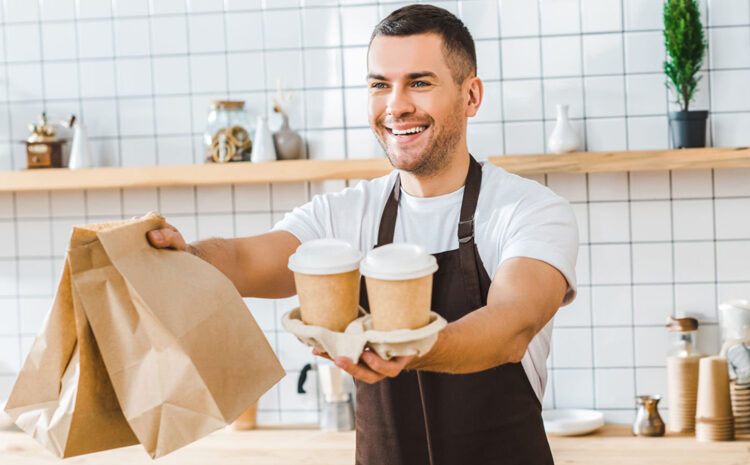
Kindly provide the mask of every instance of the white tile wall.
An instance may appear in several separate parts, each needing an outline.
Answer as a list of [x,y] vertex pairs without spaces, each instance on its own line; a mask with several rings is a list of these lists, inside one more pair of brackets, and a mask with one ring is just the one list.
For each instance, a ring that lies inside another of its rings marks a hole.
[[[401,2],[163,0],[157,1],[34,0],[2,3],[3,39],[0,43],[0,73],[6,77],[0,88],[0,169],[23,169],[25,153],[16,141],[26,136],[26,127],[42,110],[78,113],[88,125],[92,148],[100,165],[183,164],[203,160],[201,138],[209,99],[242,98],[253,115],[268,113],[278,78],[297,95],[290,109],[291,124],[306,137],[310,158],[363,158],[383,156],[367,125],[365,85],[367,43],[374,24]],[[579,294],[576,302],[560,310],[556,319],[545,407],[594,407],[604,410],[609,421],[631,421],[634,394],[666,393],[664,359],[667,338],[662,325],[669,315],[695,315],[701,322],[701,346],[709,352],[718,350],[717,301],[750,296],[750,169],[550,175],[535,178],[572,202],[579,223],[581,244],[577,268]],[[673,108],[662,75],[661,1],[655,0],[453,0],[435,2],[461,16],[474,35],[485,94],[481,111],[469,125],[469,149],[481,159],[491,155],[542,153],[554,123],[556,103],[568,103],[574,126],[590,151],[669,148],[666,108]],[[72,224],[125,218],[154,209],[164,213],[189,241],[214,235],[231,237],[263,233],[285,213],[317,193],[338,190],[351,182],[311,183],[0,194],[0,398],[8,393],[19,365],[51,302]],[[750,145],[750,44],[750,6],[746,0],[701,1],[710,49],[695,107],[711,109],[709,138],[717,147]],[[303,363],[314,360],[308,350],[278,328],[281,314],[296,304],[296,299],[277,300],[245,300],[290,374],[261,399],[260,422],[316,422],[318,403],[314,373],[305,396],[296,394],[295,377]]]

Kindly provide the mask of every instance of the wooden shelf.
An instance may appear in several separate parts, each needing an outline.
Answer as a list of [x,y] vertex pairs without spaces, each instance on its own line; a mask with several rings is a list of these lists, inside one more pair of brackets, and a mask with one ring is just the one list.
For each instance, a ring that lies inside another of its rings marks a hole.
[[[0,192],[55,190],[97,189],[261,183],[269,183],[374,178],[388,173],[392,168],[385,158],[374,159],[281,161],[258,164],[248,163],[172,166],[91,168],[73,171],[66,169],[45,169],[14,171],[0,171]],[[489,157],[489,161],[511,172],[526,176],[547,173],[574,173],[750,167],[750,148],[701,148],[677,150],[616,152],[580,152],[561,155],[533,155]]]

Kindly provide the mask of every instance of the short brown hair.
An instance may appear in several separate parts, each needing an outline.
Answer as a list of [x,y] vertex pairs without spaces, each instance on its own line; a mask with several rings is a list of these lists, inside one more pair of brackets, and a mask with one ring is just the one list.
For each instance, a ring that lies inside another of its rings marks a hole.
[[414,4],[397,9],[377,24],[371,36],[370,43],[376,36],[407,36],[419,34],[435,33],[442,37],[445,56],[455,81],[460,84],[472,74],[476,75],[477,69],[476,53],[473,39],[469,31],[461,20],[447,10],[432,5],[422,4]]

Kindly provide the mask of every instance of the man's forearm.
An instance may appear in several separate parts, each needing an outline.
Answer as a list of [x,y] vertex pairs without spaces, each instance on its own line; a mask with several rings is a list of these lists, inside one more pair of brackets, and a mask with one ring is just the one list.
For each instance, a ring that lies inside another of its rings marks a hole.
[[447,325],[439,334],[438,340],[430,351],[423,356],[412,361],[407,368],[450,373],[471,373],[481,371],[510,362],[518,362],[525,352],[529,342],[535,333],[534,327],[516,316],[523,313],[506,305],[505,307],[482,307]]
[[188,244],[189,251],[193,254],[214,266],[232,281],[235,286],[240,289],[246,286],[246,279],[238,264],[238,256],[235,249],[234,243],[230,239],[216,238],[212,238],[198,241]]

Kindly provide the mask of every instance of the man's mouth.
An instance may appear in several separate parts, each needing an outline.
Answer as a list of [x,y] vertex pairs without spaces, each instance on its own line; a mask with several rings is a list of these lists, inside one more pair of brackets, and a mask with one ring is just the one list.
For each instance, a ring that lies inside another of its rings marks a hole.
[[398,128],[385,126],[385,128],[391,137],[393,137],[397,142],[401,143],[410,142],[418,137],[429,128],[429,125],[421,125],[406,128],[404,127]]

